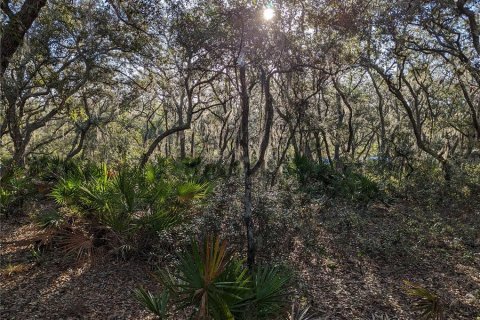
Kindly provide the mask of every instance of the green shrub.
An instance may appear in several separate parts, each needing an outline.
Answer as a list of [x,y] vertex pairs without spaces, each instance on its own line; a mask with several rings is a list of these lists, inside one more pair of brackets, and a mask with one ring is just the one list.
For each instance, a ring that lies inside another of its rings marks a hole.
[[338,179],[334,180],[333,189],[335,194],[337,194],[342,197],[351,200],[365,203],[369,201],[380,197],[380,193],[377,184],[365,176],[361,174],[348,170]]
[[13,201],[14,197],[14,193],[10,190],[6,189],[8,188],[1,187],[0,190],[0,213],[3,214],[7,214],[9,205],[15,201]]
[[286,288],[290,280],[290,276],[285,273],[278,267],[259,267],[253,274],[252,278],[253,282],[251,288],[251,292],[235,307],[243,306],[245,307],[244,318],[249,319],[249,313],[253,312],[253,313],[257,319],[269,319],[277,315],[281,312],[287,301],[286,297],[288,294]]
[[56,210],[48,210],[43,212],[36,216],[35,215],[35,220],[38,225],[42,228],[50,228],[48,227],[58,228],[63,224],[64,220],[64,218],[62,214]]
[[287,286],[291,277],[277,267],[260,267],[250,274],[240,260],[234,259],[233,255],[228,251],[226,242],[217,238],[207,237],[201,246],[196,242],[192,242],[191,250],[179,255],[179,262],[176,268],[177,272],[172,274],[164,270],[159,270],[159,277],[163,284],[171,294],[174,306],[178,309],[193,308],[193,315],[198,318],[227,319],[249,319],[253,317],[257,319],[269,319],[278,316],[286,305]]
[[78,160],[72,159],[66,160],[61,158],[57,156],[43,156],[31,158],[28,164],[28,172],[30,177],[33,178],[44,181],[52,182],[56,182],[62,177],[82,174],[89,165],[91,165],[85,162],[81,164]]
[[68,176],[68,177],[60,179],[52,190],[51,195],[58,204],[63,205],[73,205],[78,197],[78,193],[81,186],[85,179],[78,178],[73,176]]
[[209,181],[220,179],[224,179],[228,177],[229,173],[229,166],[222,163],[208,163],[203,166],[202,179]]
[[155,295],[146,290],[142,288],[134,289],[134,295],[137,300],[146,308],[153,313],[159,317],[159,319],[166,319],[167,309],[169,297],[169,293],[166,291],[159,295]]
[[4,214],[7,215],[19,209],[22,205],[25,199],[31,192],[32,187],[31,182],[27,177],[25,170],[16,168],[7,174],[8,175],[3,176],[0,182],[0,214]]
[[231,254],[227,252],[226,242],[218,239],[208,238],[205,242],[202,249],[196,242],[192,242],[192,250],[179,255],[180,264],[177,267],[178,273],[174,276],[164,271],[160,271],[162,281],[167,288],[173,293],[176,305],[181,308],[189,306],[193,306],[199,318],[205,318],[209,316],[215,319],[233,319],[232,307],[235,303],[239,303],[249,287],[250,279],[245,269],[242,269],[238,261],[233,260]]
[[144,239],[153,236],[159,232],[170,228],[180,223],[189,217],[193,204],[207,196],[210,189],[208,183],[201,183],[195,182],[194,178],[188,178],[177,172],[169,162],[164,162],[156,165],[149,164],[145,169],[123,166],[116,170],[110,169],[104,164],[97,166],[88,166],[74,170],[58,181],[51,194],[58,204],[74,209],[78,209],[89,223],[99,224],[113,232],[124,241],[133,241],[136,235],[142,235]]
[[340,197],[349,200],[362,203],[368,203],[369,201],[382,197],[378,186],[374,181],[348,167],[343,173],[338,172],[328,165],[323,163],[316,163],[305,157],[296,157],[293,162],[289,167],[288,172],[296,176],[300,184],[302,190],[311,194],[324,193],[332,197]]

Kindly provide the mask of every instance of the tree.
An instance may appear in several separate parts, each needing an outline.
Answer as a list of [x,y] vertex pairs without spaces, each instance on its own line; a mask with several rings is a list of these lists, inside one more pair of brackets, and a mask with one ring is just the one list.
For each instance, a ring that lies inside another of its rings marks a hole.
[[[127,52],[139,44],[128,39],[128,32],[123,39],[117,35],[120,30],[110,30],[107,26],[112,23],[113,16],[109,12],[108,8],[92,7],[88,3],[78,6],[58,5],[51,3],[36,25],[30,29],[26,37],[28,44],[14,62],[10,63],[10,72],[2,77],[2,96],[6,99],[5,115],[0,126],[0,137],[9,136],[13,151],[13,165],[22,166],[28,153],[55,140],[56,135],[46,136],[44,140],[37,141],[37,146],[30,145],[36,132],[53,122],[57,132],[63,127],[70,111],[73,106],[74,96],[78,93],[90,82],[109,82],[112,76],[117,71],[116,60],[120,53]],[[97,25],[105,25],[103,29]]]
[[19,11],[16,13],[13,12],[9,0],[3,0],[0,4],[0,8],[9,19],[7,24],[3,27],[4,31],[0,40],[0,76],[3,76],[9,64],[12,57],[21,45],[24,37],[26,33],[38,16],[41,10],[46,4],[47,0],[25,0]]

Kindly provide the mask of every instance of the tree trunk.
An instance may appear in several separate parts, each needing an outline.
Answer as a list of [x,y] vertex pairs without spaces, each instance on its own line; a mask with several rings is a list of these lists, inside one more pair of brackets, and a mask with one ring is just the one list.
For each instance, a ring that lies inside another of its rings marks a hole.
[[10,20],[4,29],[4,31],[0,41],[0,76],[3,76],[9,64],[11,58],[21,45],[24,37],[26,33],[40,13],[40,11],[45,5],[47,1],[45,0],[26,0],[18,13],[14,15],[8,6],[8,1],[2,1],[0,5],[1,9],[6,13]]
[[190,147],[190,157],[194,158],[194,153],[195,149],[194,151],[195,147],[194,149],[195,143],[195,130],[192,130],[191,136]]
[[255,263],[255,251],[254,230],[254,226],[252,216],[252,198],[251,194],[252,188],[252,172],[250,168],[249,141],[249,115],[250,109],[248,92],[246,80],[246,69],[245,65],[240,65],[239,72],[241,91],[241,104],[242,108],[241,123],[241,134],[240,143],[243,152],[242,156],[244,171],[244,212],[243,217],[246,229],[247,243],[247,265],[251,271]]

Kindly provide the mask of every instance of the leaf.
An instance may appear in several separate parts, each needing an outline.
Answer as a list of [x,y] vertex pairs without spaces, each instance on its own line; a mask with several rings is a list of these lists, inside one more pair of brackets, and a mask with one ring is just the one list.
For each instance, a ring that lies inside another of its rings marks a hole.
[[75,254],[78,261],[83,258],[92,258],[95,250],[93,236],[86,233],[77,229],[75,229],[70,232],[65,231],[59,234],[61,238],[59,241],[59,246],[66,255]]
[[440,298],[434,293],[423,287],[419,285],[406,280],[404,280],[404,290],[406,294],[413,298],[413,310],[420,313],[419,319],[426,320],[440,320],[444,319],[444,307],[442,302]]
[[168,309],[169,292],[165,291],[158,295],[155,295],[144,289],[140,287],[134,290],[134,295],[137,301],[138,301],[145,307],[150,311],[156,315],[161,319],[166,319],[166,316]]

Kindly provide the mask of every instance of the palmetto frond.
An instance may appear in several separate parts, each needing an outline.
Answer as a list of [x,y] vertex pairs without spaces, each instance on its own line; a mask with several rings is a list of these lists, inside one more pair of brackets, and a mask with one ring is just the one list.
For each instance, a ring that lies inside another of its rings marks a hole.
[[168,212],[159,210],[152,213],[147,214],[138,219],[137,224],[141,227],[145,229],[149,230],[153,232],[159,232],[170,228],[181,223],[183,220],[183,216],[174,212]]
[[35,219],[38,225],[42,228],[48,228],[50,227],[57,228],[64,222],[64,218],[61,213],[55,210],[49,210],[44,212],[43,212],[36,216]]
[[209,190],[208,184],[204,183],[199,183],[192,181],[191,181],[178,185],[177,190],[177,196],[179,201],[183,202],[193,200],[198,200],[204,198],[207,194]]
[[268,267],[260,268],[251,276],[240,260],[234,259],[228,251],[226,242],[214,237],[208,236],[201,245],[196,242],[192,242],[191,250],[179,255],[179,263],[176,269],[177,273],[173,274],[163,270],[159,271],[160,279],[168,290],[173,294],[176,307],[180,309],[194,306],[197,319],[248,319],[252,314],[259,319],[266,319],[279,314],[285,305],[286,287],[290,277],[285,275],[278,267]]
[[133,212],[134,211],[138,201],[138,197],[139,179],[139,173],[135,170],[131,170],[124,168],[126,169],[121,170],[118,174],[114,179],[114,187],[118,192],[125,210],[129,212]]
[[92,210],[99,212],[108,212],[112,207],[112,203],[117,197],[108,190],[106,186],[96,184],[94,180],[94,182],[88,183],[79,187],[78,192],[78,196],[77,200],[83,207],[87,209]]
[[58,242],[59,246],[66,255],[70,255],[72,254],[76,256],[77,260],[84,258],[92,258],[95,250],[93,236],[79,229],[75,229],[69,232],[67,231],[58,234],[60,238]]
[[174,293],[179,307],[182,308],[193,304],[196,308],[197,312],[197,317],[203,319],[209,317],[216,319],[233,319],[233,315],[230,309],[231,305],[241,300],[245,292],[248,292],[249,277],[246,271],[238,268],[238,264],[234,263],[231,256],[227,251],[226,246],[226,242],[214,237],[208,237],[203,244],[202,249],[197,243],[192,242],[192,250],[179,256],[180,262],[178,266],[178,273],[174,276],[167,272],[163,271],[160,272],[161,279],[170,291]]
[[81,185],[82,185],[82,181],[76,177],[66,177],[68,178],[63,178],[59,180],[59,181],[52,190],[51,195],[58,204],[65,205],[73,204],[78,197],[78,191]]
[[407,294],[414,299],[413,304],[413,309],[419,313],[419,319],[426,320],[440,320],[444,319],[444,309],[443,304],[440,298],[436,294],[425,288],[420,285],[404,280],[404,289]]
[[105,211],[105,212],[97,214],[99,220],[102,224],[110,229],[119,235],[127,235],[131,232],[135,230],[136,226],[133,222],[135,222],[131,214],[127,212],[109,211]]
[[255,303],[258,316],[263,317],[267,317],[275,314],[284,306],[287,301],[286,296],[288,293],[285,289],[290,280],[290,276],[281,271],[279,267],[261,267],[254,273]]
[[134,295],[137,300],[145,307],[150,311],[159,317],[159,319],[166,319],[167,310],[168,306],[169,295],[168,291],[165,291],[159,295],[155,295],[148,291],[142,288],[134,289]]
[[264,266],[266,267],[259,267],[253,274],[251,291],[245,298],[234,306],[234,310],[243,310],[243,314],[239,314],[243,317],[246,312],[254,313],[258,319],[267,319],[281,312],[287,301],[286,297],[288,293],[287,286],[290,280],[290,276],[277,267]]
[[292,308],[286,319],[287,320],[314,320],[319,319],[316,315],[310,312],[310,306],[302,307],[296,304],[292,304]]

